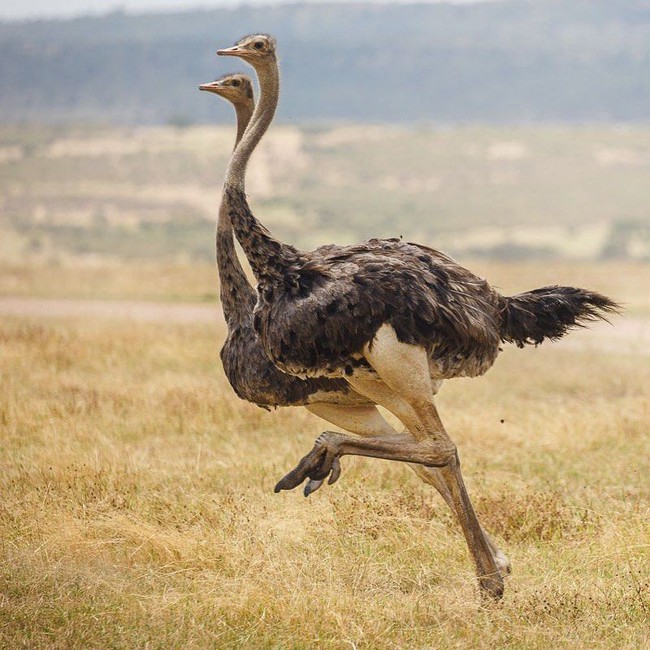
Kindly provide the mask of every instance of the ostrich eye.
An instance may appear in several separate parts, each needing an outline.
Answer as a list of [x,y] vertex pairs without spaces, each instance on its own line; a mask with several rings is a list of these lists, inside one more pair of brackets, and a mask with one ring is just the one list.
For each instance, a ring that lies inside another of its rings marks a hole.
[[231,81],[232,85],[233,86],[237,87],[241,84],[240,80],[235,79]]
[[253,47],[258,50],[262,50],[264,47],[264,43],[260,41],[258,41],[253,44]]

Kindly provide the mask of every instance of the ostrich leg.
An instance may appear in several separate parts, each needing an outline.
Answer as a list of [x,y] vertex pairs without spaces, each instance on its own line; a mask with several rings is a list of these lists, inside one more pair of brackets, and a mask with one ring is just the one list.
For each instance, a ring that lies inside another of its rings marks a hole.
[[[445,431],[434,404],[427,353],[423,348],[399,342],[392,327],[385,325],[380,328],[372,344],[364,350],[365,357],[381,379],[370,373],[356,372],[347,379],[356,390],[394,413],[406,426],[411,435],[401,434],[368,438],[361,438],[335,433],[326,433],[319,438],[308,476],[317,480],[326,477],[335,465],[334,460],[347,453],[402,461],[440,467],[440,476],[447,489],[476,567],[480,586],[483,592],[495,598],[502,597],[504,585],[488,542],[480,526],[464,483],[455,446]],[[290,484],[295,477],[290,475],[285,477]],[[278,489],[286,487],[281,480]]]
[[[329,422],[363,437],[384,437],[398,434],[394,428],[386,421],[375,407],[350,407],[319,403],[307,406],[308,410]],[[409,462],[409,466],[420,479],[436,489],[457,517],[456,504],[449,489],[441,468],[428,466]],[[294,470],[278,484],[279,489],[291,489],[300,485],[308,475],[308,471],[320,462],[313,459],[302,465],[300,473]],[[496,564],[502,576],[508,575],[511,570],[510,561],[484,529],[483,534]],[[325,478],[317,480],[310,479],[305,488],[305,497],[320,487]],[[376,382],[372,389],[384,392],[381,382]],[[404,404],[397,403],[393,408],[405,408]],[[304,460],[312,454],[319,455],[316,447]],[[349,441],[357,440],[350,436]]]
[[[503,592],[502,571],[507,574],[507,559],[500,571],[497,565],[498,555],[494,554],[487,537],[483,532],[477,519],[462,479],[459,462],[456,453],[447,446],[442,447],[427,440],[418,441],[410,433],[368,438],[360,438],[347,434],[335,432],[325,432],[318,438],[312,451],[276,485],[275,492],[292,489],[301,484],[307,477],[314,481],[321,481],[330,476],[329,483],[335,482],[340,472],[339,458],[344,455],[355,455],[414,463],[440,468],[441,478],[450,496],[449,504],[459,520],[475,563],[481,589],[495,598],[500,598]],[[355,383],[358,390],[362,390],[361,385]]]
[[[427,467],[423,465],[415,464],[408,465],[422,481],[434,486],[457,517],[458,517],[455,507],[455,503],[447,486],[444,478],[439,468]],[[482,531],[499,571],[503,577],[511,573],[511,564],[508,558],[498,546],[492,537],[481,527]]]
[[[384,324],[378,331],[371,345],[366,346],[364,353],[367,360],[379,375],[383,383],[409,405],[409,409],[399,409],[397,415],[418,442],[426,446],[433,444],[442,454],[447,453],[449,462],[440,469],[441,476],[448,489],[455,506],[454,510],[457,516],[476,566],[480,586],[483,592],[495,598],[501,598],[504,588],[503,579],[498,570],[487,540],[481,528],[465,486],[456,447],[445,431],[434,404],[428,355],[424,348],[399,342],[397,335],[390,325]],[[356,383],[356,388],[362,392],[360,384]]]

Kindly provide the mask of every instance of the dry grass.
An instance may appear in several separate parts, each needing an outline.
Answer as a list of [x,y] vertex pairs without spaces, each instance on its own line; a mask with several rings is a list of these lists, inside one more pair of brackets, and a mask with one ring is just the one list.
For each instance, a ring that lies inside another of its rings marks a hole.
[[459,444],[469,485],[484,525],[493,532],[514,563],[503,604],[481,610],[462,536],[439,498],[401,465],[346,457],[341,481],[306,500],[297,493],[272,494],[273,483],[307,450],[323,425],[303,410],[281,410],[270,414],[235,399],[216,361],[220,336],[212,327],[68,321],[43,323],[5,319],[0,326],[0,417],[2,452],[0,486],[0,647],[17,648],[643,648],[648,644],[650,451],[647,434],[650,417],[650,368],[645,359],[548,348],[506,352],[486,379],[452,382],[443,389],[439,401],[443,416]]

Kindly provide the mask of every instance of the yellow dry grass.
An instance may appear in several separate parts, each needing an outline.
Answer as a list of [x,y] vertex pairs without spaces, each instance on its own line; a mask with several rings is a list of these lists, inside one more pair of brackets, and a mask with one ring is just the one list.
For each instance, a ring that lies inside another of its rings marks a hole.
[[217,354],[222,333],[209,326],[72,320],[41,322],[9,318],[0,323],[0,421],[2,445],[0,487],[0,647],[13,648],[640,648],[648,646],[650,539],[648,498],[650,494],[650,365],[647,358],[547,347],[534,350],[507,350],[486,378],[448,383],[438,398],[443,417],[460,447],[466,477],[481,518],[514,563],[503,604],[481,609],[463,538],[439,497],[400,464],[345,457],[342,480],[305,500],[299,493],[272,494],[273,484],[310,448],[323,423],[298,408],[269,413],[236,399],[221,372]]

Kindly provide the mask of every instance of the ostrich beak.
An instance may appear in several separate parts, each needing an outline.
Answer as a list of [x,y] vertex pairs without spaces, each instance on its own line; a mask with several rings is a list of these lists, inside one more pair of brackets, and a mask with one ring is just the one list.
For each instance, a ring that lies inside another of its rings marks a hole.
[[208,83],[199,85],[199,90],[206,91],[213,91],[219,88],[219,84],[216,82],[212,82]]
[[217,55],[222,56],[239,56],[242,52],[239,46],[234,46],[229,48],[217,50]]

